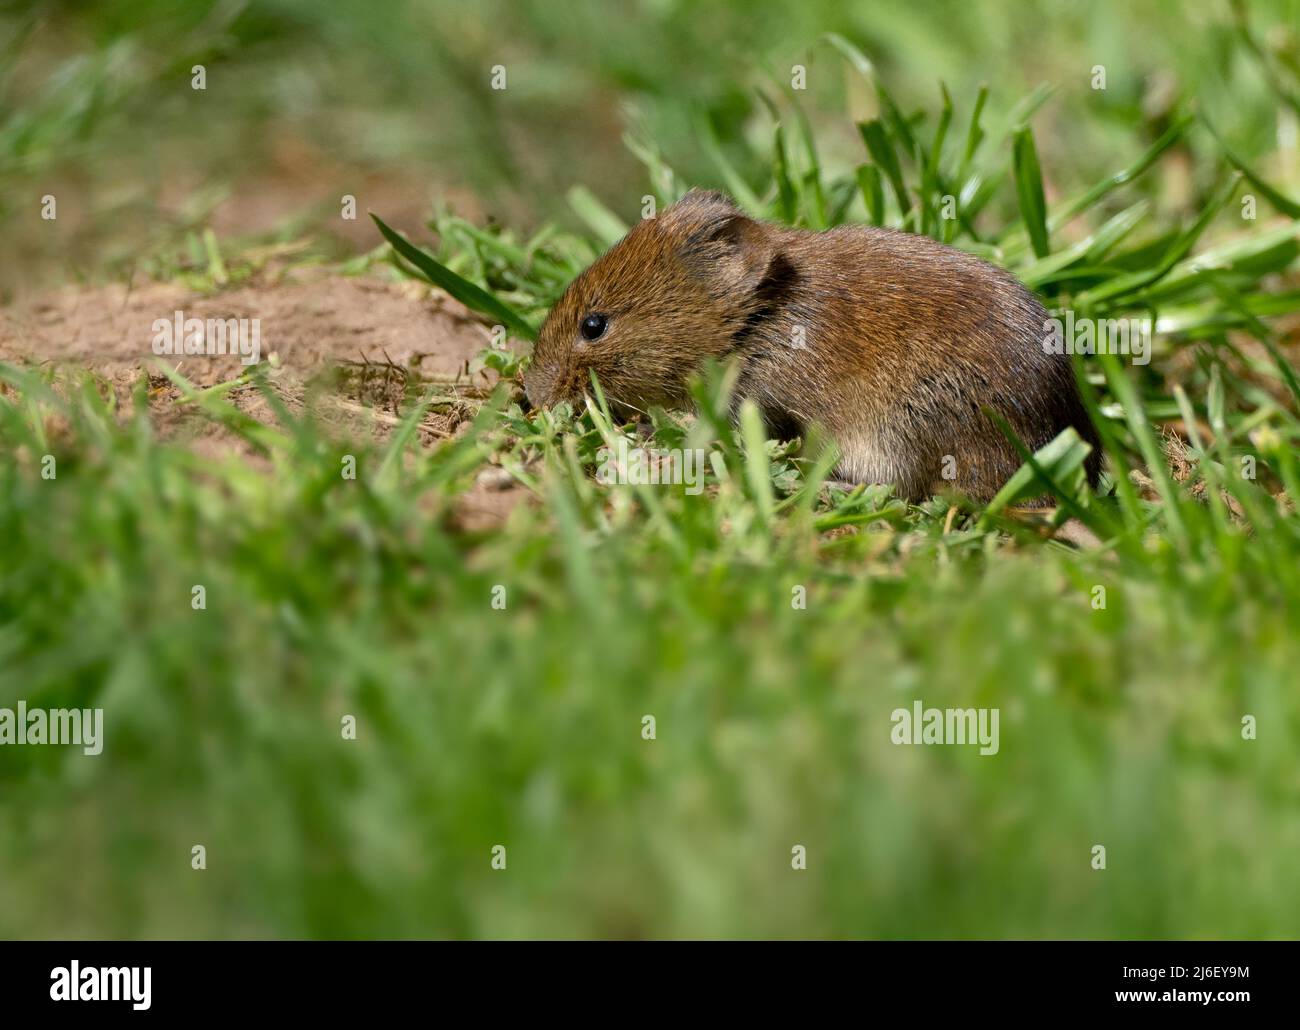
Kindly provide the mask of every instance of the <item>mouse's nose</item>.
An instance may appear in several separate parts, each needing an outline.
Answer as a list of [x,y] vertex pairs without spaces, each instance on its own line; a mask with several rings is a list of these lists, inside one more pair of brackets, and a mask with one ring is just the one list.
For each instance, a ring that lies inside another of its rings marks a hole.
[[524,373],[522,378],[525,394],[525,399],[528,406],[525,410],[533,410],[547,406],[550,400],[549,395],[553,381],[553,377],[547,375],[543,369],[535,363]]

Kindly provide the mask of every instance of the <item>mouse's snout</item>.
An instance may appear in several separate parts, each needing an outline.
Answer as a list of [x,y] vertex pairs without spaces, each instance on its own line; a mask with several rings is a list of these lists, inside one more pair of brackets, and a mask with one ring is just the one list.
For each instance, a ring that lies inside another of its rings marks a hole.
[[535,359],[523,375],[523,385],[527,399],[533,410],[545,408],[567,399],[572,400],[575,392],[569,380],[568,370],[546,362],[539,362]]
[[544,369],[535,361],[523,374],[523,384],[527,402],[529,407],[534,410],[546,407],[551,401],[551,385],[554,377],[547,376]]

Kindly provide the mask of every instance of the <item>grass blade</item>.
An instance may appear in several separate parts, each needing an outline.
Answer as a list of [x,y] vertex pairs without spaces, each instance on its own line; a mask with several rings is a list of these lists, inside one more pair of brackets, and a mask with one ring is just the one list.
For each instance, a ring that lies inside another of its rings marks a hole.
[[1025,126],[1015,133],[1013,156],[1017,195],[1023,220],[1035,255],[1041,259],[1050,254],[1050,243],[1046,219],[1046,208],[1040,168],[1031,127]]
[[428,281],[437,286],[471,309],[495,319],[530,341],[536,341],[538,331],[519,314],[484,289],[456,274],[421,249],[415,246],[387,225],[377,216],[371,213],[372,218],[381,232],[397,253],[417,269]]
[[889,181],[894,192],[902,218],[906,216],[911,206],[896,151],[882,122],[878,118],[859,124],[859,130],[872,160]]
[[1138,178],[1168,149],[1182,137],[1188,124],[1193,120],[1191,116],[1185,116],[1178,120],[1149,148],[1133,164],[1095,185],[1054,213],[1049,223],[1049,228],[1054,231],[1064,225],[1080,213],[1091,208],[1113,190]]

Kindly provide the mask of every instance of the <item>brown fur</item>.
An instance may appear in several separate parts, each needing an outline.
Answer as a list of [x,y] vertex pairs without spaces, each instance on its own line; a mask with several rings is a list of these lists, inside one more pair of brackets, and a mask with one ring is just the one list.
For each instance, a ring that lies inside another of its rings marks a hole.
[[[980,409],[997,409],[1031,449],[1039,448],[1070,424],[1093,446],[1087,473],[1095,484],[1101,452],[1080,398],[1068,357],[1044,352],[1046,314],[1038,300],[1006,271],[925,237],[866,226],[845,226],[819,233],[789,229],[745,217],[722,194],[693,191],[655,218],[645,220],[575,279],[548,315],[524,383],[535,406],[582,396],[593,369],[610,400],[627,408],[686,406],[688,380],[707,357],[741,361],[736,398],[752,398],[773,434],[792,438],[818,422],[836,441],[842,454],[836,475],[855,482],[894,483],[901,495],[916,501],[953,486],[976,500],[988,500],[1021,464],[1013,449]],[[579,335],[579,324],[591,312],[608,316],[603,337],[589,343]],[[942,479],[944,455],[955,458],[955,481]]]

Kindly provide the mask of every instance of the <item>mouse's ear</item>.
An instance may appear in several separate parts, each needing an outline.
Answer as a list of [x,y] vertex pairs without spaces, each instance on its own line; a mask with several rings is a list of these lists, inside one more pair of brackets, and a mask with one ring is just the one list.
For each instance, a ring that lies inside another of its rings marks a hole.
[[687,272],[702,281],[711,294],[742,297],[758,290],[778,256],[772,232],[769,227],[745,215],[719,194],[702,194],[700,200],[684,210],[680,210],[698,191],[693,192],[664,214],[677,213],[682,219],[674,228],[682,240],[679,255]]

